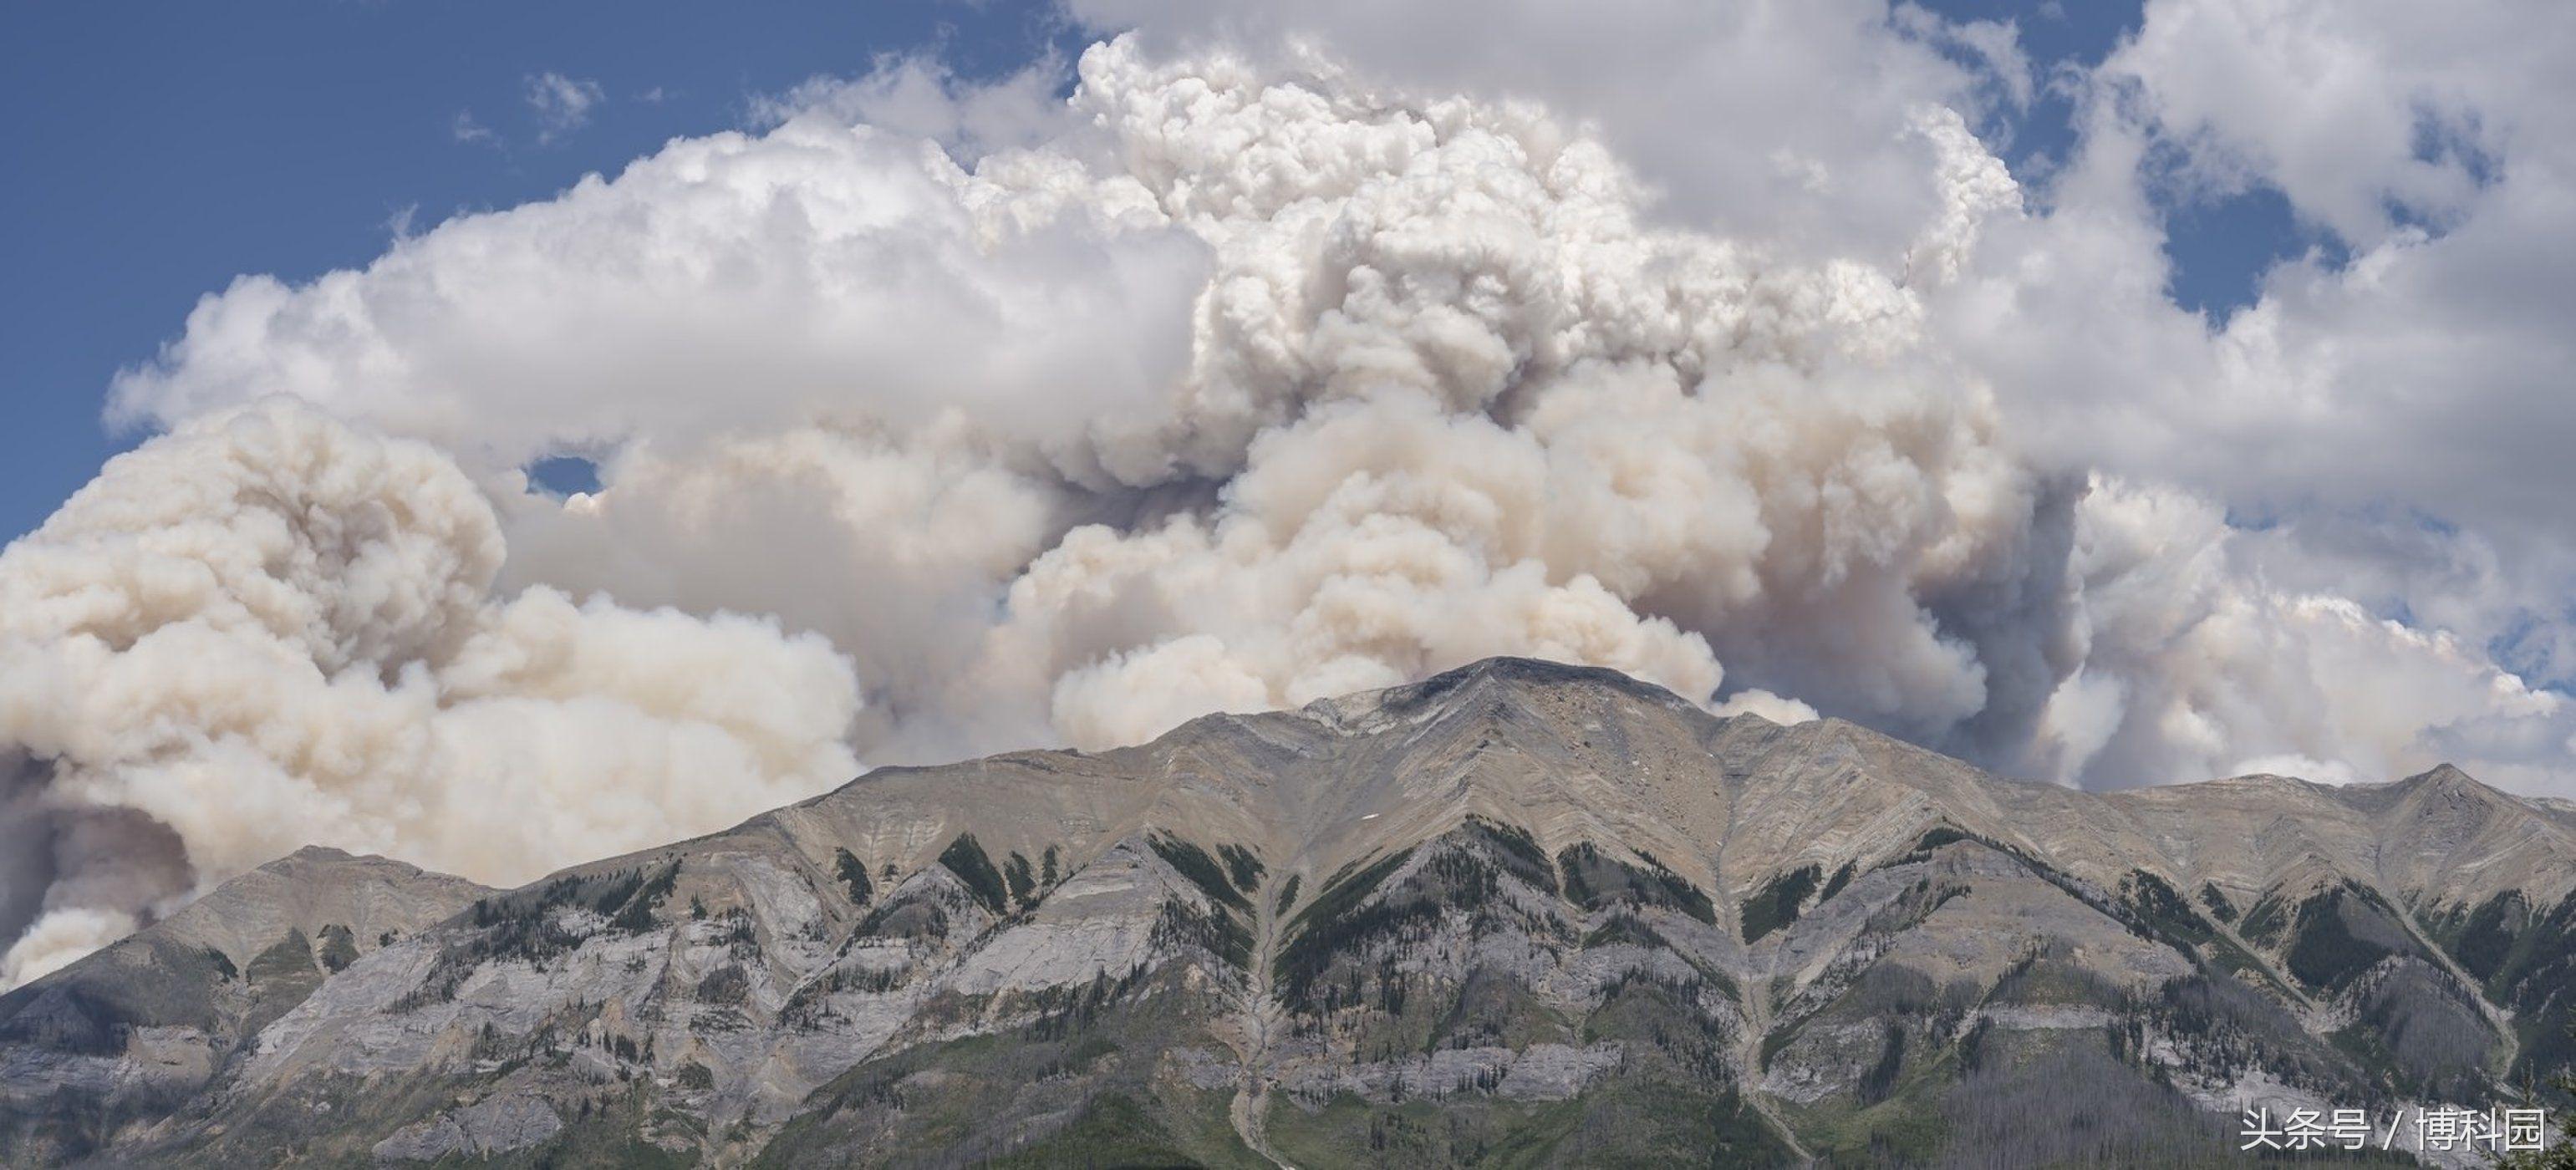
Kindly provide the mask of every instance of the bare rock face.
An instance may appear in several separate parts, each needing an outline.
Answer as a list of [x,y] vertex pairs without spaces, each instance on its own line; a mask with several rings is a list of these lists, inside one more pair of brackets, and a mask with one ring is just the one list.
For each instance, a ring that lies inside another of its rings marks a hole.
[[889,769],[711,836],[573,868],[511,892],[381,861],[308,850],[223,887],[163,923],[0,1000],[0,1164],[254,1165],[485,1160],[736,1165],[1210,1164],[1794,1162],[1805,1158],[2036,1163],[2225,1161],[2245,1104],[2494,1104],[2571,1061],[2564,992],[2576,979],[2576,816],[2492,791],[2450,768],[2382,785],[2334,788],[2267,776],[2106,795],[2011,782],[1845,723],[1725,719],[1614,672],[1494,659],[1417,684],[1268,715],[1206,717],[1147,745],[1100,754],[1031,751],[938,768]]
[[8,1120],[25,1153],[64,1158],[95,1146],[95,1133],[159,1114],[207,1087],[238,1061],[254,1036],[341,970],[453,915],[490,889],[391,860],[309,847],[228,882],[159,923],[0,999],[0,1117]]
[[534,1147],[556,1136],[563,1128],[562,1121],[548,1102],[538,1097],[507,1095],[485,1099],[470,1106],[407,1126],[372,1148],[378,1160],[431,1162],[448,1156],[483,1157]]

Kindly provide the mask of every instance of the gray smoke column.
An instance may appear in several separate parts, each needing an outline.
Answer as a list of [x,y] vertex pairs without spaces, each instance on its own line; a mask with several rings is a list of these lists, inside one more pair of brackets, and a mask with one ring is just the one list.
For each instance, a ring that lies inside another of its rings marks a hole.
[[[2444,728],[2564,735],[2562,706],[2456,641],[2372,619],[2347,599],[2266,587],[2216,504],[2163,485],[2035,465],[1982,376],[1926,324],[1933,298],[1972,267],[1984,235],[2027,215],[2013,179],[1947,106],[1906,108],[1883,145],[1930,193],[1894,255],[1868,262],[1657,224],[1651,195],[1602,141],[1532,105],[1381,86],[1316,57],[1267,64],[1219,53],[1159,55],[1123,39],[1091,48],[1069,103],[1022,79],[966,91],[917,66],[815,94],[769,132],[690,139],[546,202],[454,220],[301,288],[252,277],[203,302],[159,360],[120,379],[118,413],[167,427],[0,559],[0,740],[32,761],[11,807],[50,819],[127,809],[160,830],[170,866],[95,886],[68,822],[7,814],[47,842],[38,910],[12,966],[16,979],[224,875],[315,840],[499,880],[725,823],[881,764],[1048,743],[1128,744],[1207,711],[1286,707],[1507,652],[1617,667],[1721,710],[1853,717],[2007,769],[2072,783],[2131,784],[2270,766],[2340,780],[2424,764]],[[600,456],[604,489],[566,500],[529,489],[514,468],[565,450]]]

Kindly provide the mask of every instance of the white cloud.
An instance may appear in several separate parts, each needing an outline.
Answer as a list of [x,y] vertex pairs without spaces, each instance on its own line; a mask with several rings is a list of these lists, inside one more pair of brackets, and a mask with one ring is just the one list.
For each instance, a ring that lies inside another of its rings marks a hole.
[[1727,236],[1756,238],[1803,258],[1845,256],[1893,267],[1941,194],[1927,166],[1932,152],[1911,130],[1921,105],[1949,104],[1977,123],[1991,94],[2017,92],[2027,79],[1983,75],[1945,55],[1939,42],[1972,37],[2008,63],[2016,56],[1999,30],[1967,33],[1921,12],[1900,29],[1884,0],[1783,0],[1717,5],[1685,0],[1624,0],[1592,5],[1514,2],[1472,7],[1328,0],[1286,6],[1226,0],[1068,0],[1068,10],[1097,29],[1137,28],[1149,49],[1215,44],[1258,57],[1289,60],[1315,50],[1357,74],[1431,93],[1464,92],[1488,101],[1535,100],[1594,133],[1657,194],[1649,214]]
[[936,141],[969,159],[1007,148],[1036,146],[1073,130],[1068,108],[1056,92],[1067,65],[1049,55],[998,80],[968,84],[937,60],[915,56],[881,56],[871,70],[855,77],[815,76],[777,95],[756,95],[751,104],[751,120],[766,129],[799,117],[825,116],[844,123],[868,125],[893,134]]
[[[2242,757],[2286,752],[2396,766],[2450,707],[2364,735],[2347,719],[2280,716],[2325,702],[2316,606],[2248,578],[2217,515],[2126,540],[2109,570],[2085,565],[2123,498],[2044,464],[1979,373],[2021,373],[1982,303],[2071,275],[1993,268],[1994,257],[2070,257],[2094,280],[2140,239],[2025,210],[2021,192],[1952,111],[1915,102],[1882,147],[1927,193],[1886,264],[1800,259],[1805,249],[1655,226],[1652,196],[1606,148],[1533,107],[1385,89],[1310,53],[1160,57],[1132,40],[1087,53],[1072,105],[1053,110],[1024,74],[983,91],[913,62],[804,94],[821,104],[762,136],[693,140],[552,202],[449,223],[376,263],[299,290],[253,281],[203,305],[165,359],[119,383],[121,408],[177,420],[270,386],[506,466],[552,450],[624,445],[601,494],[572,509],[516,502],[513,581],[609,590],[633,602],[773,612],[846,648],[888,713],[858,733],[871,758],[925,758],[1059,736],[1092,746],[1136,737],[1209,703],[1292,704],[1502,651],[1611,663],[1711,700],[1758,687],[2012,767],[2112,782],[2182,778]],[[2220,350],[2159,296],[2105,329],[2219,366]],[[2242,625],[2287,648],[2258,688],[2215,631]],[[2424,659],[2422,686],[2484,688],[2494,669],[2469,652]],[[790,544],[829,570],[790,577],[745,569]],[[892,118],[977,162],[965,170],[944,152],[848,118]],[[2179,572],[2193,584],[2147,611],[2120,600]]]
[[[1933,327],[1993,384],[2026,449],[2055,462],[2185,487],[2269,523],[2267,573],[2365,596],[2379,612],[2409,614],[2479,644],[2507,638],[2514,662],[2552,680],[2571,677],[2566,599],[2576,588],[2576,523],[2561,502],[2576,489],[2576,466],[2552,454],[2576,442],[2576,410],[2555,376],[2576,358],[2558,306],[2576,299],[2575,89],[2554,62],[2576,47],[2576,13],[2553,6],[2472,3],[2432,16],[2406,5],[2216,5],[2167,0],[2148,6],[2144,28],[2091,79],[2082,150],[2045,195],[2047,215],[1989,222],[1978,271],[1935,299]],[[2215,326],[2168,303],[2159,192],[2177,173],[2192,182],[2277,189],[2300,217],[2349,243],[2349,265],[2323,253],[2292,259],[2266,276],[2260,300]]]
[[554,449],[596,447],[648,435],[672,444],[724,430],[751,432],[845,416],[911,432],[961,408],[1016,436],[1031,458],[1059,457],[1069,472],[1098,479],[1090,451],[1061,436],[1150,426],[1188,353],[1190,300],[1204,274],[1205,245],[1165,224],[1140,188],[1064,173],[1032,174],[1026,191],[976,179],[930,144],[813,117],[756,138],[732,134],[678,142],[611,182],[589,178],[557,200],[455,219],[399,245],[362,272],[337,272],[302,290],[254,276],[201,303],[162,360],[119,378],[112,408],[119,418],[168,423],[277,391],[512,466]]
[[543,144],[557,140],[586,125],[597,107],[606,100],[603,88],[595,81],[568,77],[558,72],[548,71],[528,77],[526,83],[525,100],[539,126],[538,143]]
[[2185,150],[2186,165],[2222,185],[2248,178],[2280,187],[2301,211],[2363,248],[2384,241],[2407,220],[2449,220],[2467,212],[2479,194],[2479,172],[2509,152],[2565,150],[2565,100],[2573,90],[2557,65],[2575,21],[2558,5],[2473,2],[2437,10],[2382,0],[2358,4],[2284,0],[2261,4],[2160,0],[2146,9],[2143,25],[2101,68],[2103,84],[2134,88],[2136,113]]
[[493,131],[479,122],[470,111],[460,110],[451,121],[451,137],[458,143],[467,144],[498,145],[498,137]]
[[2016,22],[1985,20],[1953,22],[1911,2],[1896,4],[1889,16],[1894,27],[1915,39],[1975,58],[1981,65],[1981,75],[1993,85],[2010,108],[2028,106],[2038,85],[2033,64],[2020,44]]

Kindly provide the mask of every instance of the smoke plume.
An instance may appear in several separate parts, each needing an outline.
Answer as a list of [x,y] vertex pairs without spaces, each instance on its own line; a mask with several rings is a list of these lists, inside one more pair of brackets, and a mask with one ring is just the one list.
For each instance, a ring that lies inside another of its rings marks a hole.
[[11,829],[38,872],[11,876],[14,921],[5,977],[18,982],[105,940],[210,881],[318,841],[510,882],[529,880],[566,856],[608,853],[708,827],[746,807],[782,802],[849,775],[855,762],[843,737],[859,702],[847,661],[815,635],[785,636],[771,619],[635,611],[537,586],[502,600],[491,591],[505,551],[493,507],[449,457],[418,441],[374,438],[289,399],[269,399],[192,420],[112,463],[36,532],[0,553],[0,739],[43,765],[13,782]]
[[[0,746],[21,754],[4,825],[47,860],[1,877],[10,982],[30,977],[229,874],[316,840],[509,883],[567,862],[712,828],[880,765],[1040,744],[1132,744],[1203,712],[1288,707],[1506,652],[1617,667],[1723,711],[1850,717],[2024,776],[2109,787],[2264,769],[2379,780],[2447,754],[2566,737],[2565,707],[2463,642],[2255,572],[2268,546],[2191,490],[2037,458],[1947,312],[1981,294],[1980,251],[2035,222],[2020,187],[1951,106],[1917,101],[1886,117],[1875,163],[1919,180],[1921,200],[1858,200],[1894,245],[1859,257],[1816,246],[1812,222],[1776,237],[1679,225],[1605,135],[1532,102],[1382,83],[1316,54],[1157,50],[1130,36],[1091,47],[1069,102],[1024,78],[966,88],[921,66],[800,93],[767,132],[688,139],[546,202],[449,220],[359,269],[296,286],[253,276],[200,303],[175,343],[115,386],[115,414],[163,428],[0,558]],[[599,460],[602,490],[561,500],[515,470],[564,452]]]

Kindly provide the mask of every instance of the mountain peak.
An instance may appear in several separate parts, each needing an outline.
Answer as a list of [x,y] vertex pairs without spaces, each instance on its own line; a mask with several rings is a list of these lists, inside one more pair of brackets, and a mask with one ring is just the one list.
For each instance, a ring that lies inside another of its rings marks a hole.
[[[1935,1133],[1960,1095],[2106,1087],[2212,1129],[2283,1068],[2309,1100],[2395,1095],[2394,1069],[2483,1092],[2555,1071],[2492,1025],[2506,1013],[2554,1029],[2567,1013],[2552,968],[2490,977],[2477,961],[2576,951],[2563,936],[2576,842],[2539,803],[2453,797],[2488,790],[2454,769],[2343,790],[2274,776],[2108,794],[2011,781],[1844,720],[1721,719],[1670,691],[1608,670],[1506,656],[1288,712],[1205,717],[1139,746],[1094,753],[1027,751],[942,766],[892,768],[722,832],[574,867],[507,893],[320,846],[241,876],[138,936],[0,1001],[0,1162],[41,1161],[51,1130],[12,1127],[11,1106],[96,1094],[119,1164],[273,1163],[272,1104],[294,1101],[305,1154],[330,1160],[553,1157],[616,1127],[667,1152],[718,1164],[1092,1159],[1105,1132],[1163,1164],[1338,1163],[1387,1132],[1392,1109],[1437,1111],[1434,1131],[1559,1162],[1704,1153],[1710,1117],[1747,1163],[1788,1163],[1800,1147],[1863,1162],[1886,1133]],[[2506,890],[2532,905],[2494,925],[2528,940],[2441,956],[2457,924]],[[2225,1032],[2198,1036],[2157,1005],[2224,1002]],[[1640,1099],[1695,1126],[1664,1144],[1637,1124]],[[2179,1147],[2091,1159],[2145,1164],[2216,1160]],[[1525,1124],[1534,1108],[1610,1145],[1559,1149],[1564,1127]],[[1008,1144],[962,1145],[952,1118],[970,1118]],[[1935,988],[1975,1016],[1928,1025]],[[2152,1030],[2159,1044],[2100,1046],[2089,1038]],[[2370,1045],[2339,1044],[2333,1025],[2373,1029]],[[385,1077],[423,1092],[351,1092]]]
[[331,897],[334,888],[396,884],[417,880],[446,884],[467,883],[464,879],[423,869],[407,862],[375,854],[353,853],[329,845],[309,844],[208,891],[206,898],[241,897],[257,900],[275,900],[282,890],[296,890],[298,898]]
[[1686,700],[1667,689],[1610,669],[1527,657],[1499,656],[1482,659],[1435,675],[1420,682],[1391,688],[1377,693],[1380,706],[1401,710],[1420,707],[1481,684],[1516,690],[1543,690],[1566,689],[1612,692],[1653,703],[1688,705]]
[[2449,762],[2443,762],[2433,768],[2400,781],[2404,785],[2446,790],[2464,790],[2484,793],[2494,790]]
[[2409,815],[2422,815],[2433,807],[2531,810],[2525,802],[2484,784],[2457,767],[2447,763],[2400,779],[2378,783],[2345,785],[2329,789],[2343,803],[2381,815],[2407,811]]

